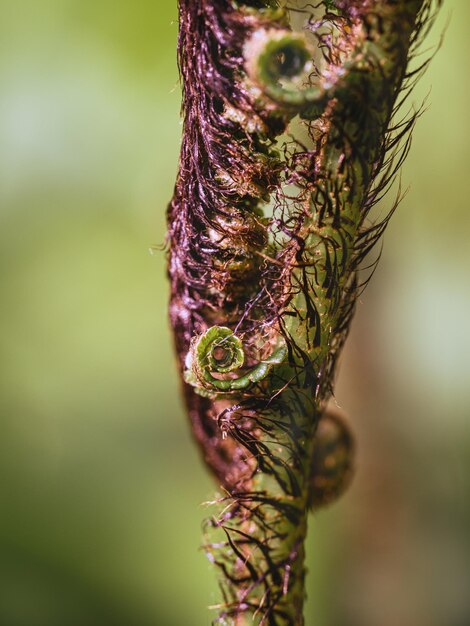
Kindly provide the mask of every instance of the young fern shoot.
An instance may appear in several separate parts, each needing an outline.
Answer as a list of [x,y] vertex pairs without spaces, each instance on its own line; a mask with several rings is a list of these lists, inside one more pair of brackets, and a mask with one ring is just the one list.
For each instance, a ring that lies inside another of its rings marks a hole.
[[304,18],[301,31],[291,27],[291,11],[274,0],[179,0],[179,65],[182,81],[184,126],[178,177],[168,213],[171,295],[170,312],[190,422],[205,461],[224,491],[217,511],[207,523],[206,552],[219,569],[223,597],[216,623],[238,626],[245,624],[301,626],[304,595],[304,546],[309,508],[323,506],[339,496],[351,480],[353,439],[343,419],[325,407],[333,391],[336,360],[347,336],[357,297],[364,285],[358,274],[361,263],[382,236],[391,212],[381,222],[370,222],[369,213],[390,187],[409,147],[409,134],[417,115],[397,121],[397,113],[423,67],[408,71],[409,63],[433,19],[440,0],[327,0],[294,12]]

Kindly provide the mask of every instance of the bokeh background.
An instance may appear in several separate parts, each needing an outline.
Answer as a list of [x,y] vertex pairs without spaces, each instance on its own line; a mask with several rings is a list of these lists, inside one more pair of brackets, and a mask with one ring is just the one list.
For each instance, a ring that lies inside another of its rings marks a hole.
[[[177,32],[175,0],[0,0],[0,321],[1,325],[0,536],[0,626],[206,626],[214,614],[206,606],[219,600],[214,573],[199,548],[201,522],[211,511],[202,505],[215,491],[192,443],[179,395],[166,312],[168,294],[164,254],[157,249],[165,234],[165,208],[174,184],[181,131],[175,48]],[[338,382],[337,401],[350,415],[356,429],[359,453],[355,483],[342,501],[312,519],[309,543],[307,626],[467,626],[470,622],[470,456],[469,209],[468,205],[470,2],[447,0],[427,47],[436,44],[446,24],[445,41],[415,93],[416,103],[427,97],[427,108],[415,132],[411,155],[403,169],[403,186],[410,189],[388,229],[380,268],[360,303]]]

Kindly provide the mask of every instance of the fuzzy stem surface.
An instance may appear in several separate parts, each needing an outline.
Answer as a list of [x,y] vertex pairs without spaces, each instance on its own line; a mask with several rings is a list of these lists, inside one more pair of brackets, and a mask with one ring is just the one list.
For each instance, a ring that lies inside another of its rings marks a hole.
[[[168,213],[169,237],[170,315],[192,429],[205,461],[224,490],[216,512],[206,523],[205,550],[220,572],[222,596],[217,623],[238,626],[248,624],[302,626],[305,591],[304,546],[312,484],[312,466],[317,426],[333,389],[336,362],[347,335],[361,285],[359,265],[381,237],[388,220],[368,222],[370,210],[388,188],[408,146],[406,138],[415,118],[397,124],[393,121],[400,98],[414,77],[406,68],[419,39],[432,16],[432,0],[339,0],[323,3],[314,16],[306,15],[303,32],[292,31],[289,11],[273,1],[179,0],[179,66],[182,78],[184,127],[178,178]],[[302,136],[279,143],[294,118],[303,120]]]

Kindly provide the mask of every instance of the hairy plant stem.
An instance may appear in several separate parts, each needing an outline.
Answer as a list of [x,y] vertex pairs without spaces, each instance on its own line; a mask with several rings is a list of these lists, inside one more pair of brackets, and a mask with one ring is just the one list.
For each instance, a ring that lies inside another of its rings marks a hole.
[[[336,360],[346,338],[359,290],[359,265],[383,234],[389,215],[380,223],[367,223],[369,211],[390,185],[408,147],[407,136],[415,117],[397,124],[393,121],[399,95],[414,78],[407,70],[409,58],[431,17],[432,0],[339,0],[323,3],[324,12],[307,23],[324,57],[318,70],[309,39],[290,30],[288,11],[269,1],[180,0],[179,62],[183,83],[184,129],[179,174],[169,214],[171,301],[170,311],[191,424],[206,461],[225,491],[216,514],[207,522],[206,549],[209,558],[220,568],[223,598],[218,623],[301,626],[304,597],[304,552],[308,507],[312,501],[311,478],[316,429],[332,391]],[[296,140],[281,153],[275,142],[297,114],[303,119],[311,148]],[[271,198],[274,205],[273,218],[265,217],[263,209]],[[286,192],[288,184],[297,188],[293,197]],[[406,138],[400,153],[399,139]]]

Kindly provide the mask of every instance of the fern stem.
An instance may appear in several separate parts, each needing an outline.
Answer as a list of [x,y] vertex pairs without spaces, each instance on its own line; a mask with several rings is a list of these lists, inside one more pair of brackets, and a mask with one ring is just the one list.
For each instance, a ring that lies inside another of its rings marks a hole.
[[[328,439],[314,436],[332,391],[337,358],[348,332],[359,290],[358,266],[380,238],[387,222],[368,223],[369,211],[388,186],[402,160],[398,141],[412,128],[413,118],[393,132],[397,101],[414,76],[406,71],[420,35],[432,17],[433,0],[326,0],[315,17],[304,23],[311,36],[291,30],[288,11],[274,1],[180,0],[179,64],[183,86],[184,129],[178,178],[168,215],[170,240],[169,273],[172,285],[170,312],[191,425],[206,462],[225,491],[216,514],[207,522],[205,550],[220,571],[223,597],[218,623],[238,626],[252,623],[285,626],[303,626],[304,550],[309,504],[323,500],[312,494],[312,470],[322,472],[318,462],[330,453],[317,454]],[[297,114],[303,120],[308,146],[299,138],[281,148],[278,140]],[[349,442],[338,420],[332,433]],[[340,493],[344,476],[338,471],[338,488],[328,493]],[[312,44],[312,35],[317,39],[320,60]],[[269,201],[274,207],[272,217],[265,211]],[[343,455],[351,446],[336,447]]]

